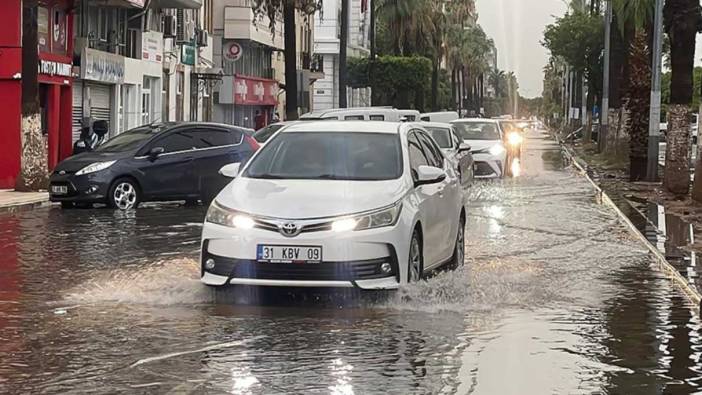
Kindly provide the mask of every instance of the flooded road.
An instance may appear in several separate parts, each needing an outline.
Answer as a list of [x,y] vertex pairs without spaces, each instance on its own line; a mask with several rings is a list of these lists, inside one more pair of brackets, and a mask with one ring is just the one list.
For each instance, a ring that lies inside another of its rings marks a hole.
[[215,294],[198,282],[197,250],[204,207],[152,206],[128,213],[100,209],[63,211],[52,207],[0,216],[0,393],[241,393],[542,394],[546,393],[687,394],[702,390],[702,344],[700,321],[694,307],[654,267],[646,249],[628,234],[612,212],[595,204],[594,192],[585,179],[564,167],[557,145],[536,131],[528,138],[521,178],[476,184],[471,193],[466,239],[467,265],[456,271],[438,273],[427,281],[388,295],[346,295],[276,292],[251,289]]

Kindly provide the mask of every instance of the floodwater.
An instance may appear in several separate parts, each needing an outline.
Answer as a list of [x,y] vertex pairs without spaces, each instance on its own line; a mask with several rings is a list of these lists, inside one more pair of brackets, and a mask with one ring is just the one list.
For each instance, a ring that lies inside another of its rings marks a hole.
[[700,321],[695,308],[655,267],[645,248],[631,237],[612,212],[595,203],[595,196],[587,181],[564,166],[557,145],[536,131],[528,138],[520,177],[502,182],[480,182],[472,189],[469,207],[466,266],[454,272],[439,272],[426,281],[386,295],[363,295],[241,289],[235,292],[215,294],[198,282],[197,249],[204,208],[160,204],[125,213],[103,209],[63,211],[55,207],[0,215],[0,393],[146,393],[497,394],[596,393],[629,394],[686,394],[701,391],[702,375]]

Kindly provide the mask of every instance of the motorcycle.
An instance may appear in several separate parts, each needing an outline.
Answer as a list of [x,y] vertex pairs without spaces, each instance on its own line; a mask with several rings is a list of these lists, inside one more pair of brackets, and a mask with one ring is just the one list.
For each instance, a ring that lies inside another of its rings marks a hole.
[[76,141],[73,147],[73,154],[75,155],[84,152],[93,151],[106,140],[106,137],[108,133],[108,125],[107,121],[102,120],[93,122],[92,127],[88,126],[82,128],[80,137],[78,141]]
[[513,177],[518,177],[521,172],[521,160],[523,140],[524,141],[523,132],[515,128],[507,132],[505,136],[507,152],[507,161],[506,166],[507,174]]

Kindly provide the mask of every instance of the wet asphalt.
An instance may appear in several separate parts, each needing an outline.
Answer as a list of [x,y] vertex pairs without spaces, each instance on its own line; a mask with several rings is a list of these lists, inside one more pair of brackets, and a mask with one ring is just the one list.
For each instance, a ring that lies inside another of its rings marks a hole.
[[410,394],[544,394],[548,393],[685,394],[701,391],[702,379],[700,320],[693,306],[655,267],[644,246],[630,236],[611,211],[595,203],[595,194],[587,181],[564,165],[559,149],[544,133],[532,132],[526,142],[521,178],[477,183],[471,188],[466,243],[467,265],[455,271],[437,272],[426,281],[393,293],[364,295],[246,288],[217,294],[198,282],[197,249],[205,208],[153,204],[132,212],[92,209],[63,211],[55,207],[0,215],[0,393],[99,393]]

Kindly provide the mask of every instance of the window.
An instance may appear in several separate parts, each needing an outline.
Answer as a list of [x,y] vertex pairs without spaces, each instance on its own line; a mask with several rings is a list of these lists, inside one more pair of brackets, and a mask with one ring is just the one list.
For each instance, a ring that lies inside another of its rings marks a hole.
[[183,96],[184,84],[184,73],[179,71],[176,74],[176,121],[184,121],[184,100]]
[[425,129],[429,131],[432,137],[437,144],[441,148],[452,148],[452,136],[451,129],[447,128],[433,127],[425,127]]
[[465,140],[500,140],[500,134],[498,130],[497,123],[493,122],[455,122],[453,125],[461,137]]
[[109,17],[108,10],[104,8],[100,7],[98,10],[98,40],[105,42],[108,40],[109,28]]
[[209,130],[200,129],[198,130],[188,131],[187,134],[193,137],[195,147],[199,149],[226,146],[240,143],[243,137],[241,132],[235,131],[211,129]]
[[385,119],[384,115],[370,115],[369,118],[372,121],[384,121]]
[[192,150],[196,145],[193,137],[186,132],[178,131],[156,141],[151,147],[163,147],[165,153],[171,153]]
[[429,162],[419,142],[415,133],[411,133],[408,137],[408,147],[410,163],[411,173],[414,181],[418,180],[418,168],[421,166],[427,166]]
[[344,117],[344,120],[364,120],[364,116],[362,115],[349,115]]
[[281,134],[266,144],[247,169],[245,175],[250,178],[267,179],[304,179],[327,180],[357,180],[374,181],[396,179],[402,175],[402,157],[400,140],[397,134],[360,132],[292,132]]
[[417,132],[416,134],[419,140],[428,160],[430,166],[438,167],[439,168],[443,168],[443,156],[439,149],[429,136],[421,132]]

